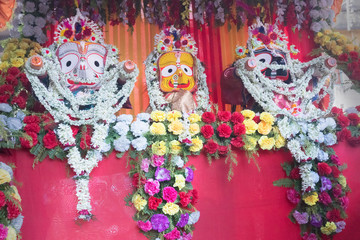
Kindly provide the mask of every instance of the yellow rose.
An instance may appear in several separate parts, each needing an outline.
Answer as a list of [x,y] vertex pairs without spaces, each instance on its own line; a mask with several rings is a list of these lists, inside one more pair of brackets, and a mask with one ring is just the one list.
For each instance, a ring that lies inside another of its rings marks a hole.
[[17,49],[15,52],[16,56],[22,58],[25,56],[26,52],[25,50],[21,49]]
[[255,114],[253,111],[246,109],[240,112],[242,113],[242,114],[245,118],[252,119],[254,118]]
[[7,183],[11,181],[11,177],[9,173],[10,172],[5,171],[7,170],[1,169],[0,170],[0,184],[2,184]]
[[173,186],[174,187],[178,187],[179,189],[180,190],[185,187],[185,177],[183,175],[179,174],[175,175],[175,182]]
[[168,129],[170,133],[171,132],[175,135],[180,135],[183,131],[183,124],[178,120],[176,120],[172,122],[168,125]]
[[195,123],[201,121],[201,116],[195,113],[192,113],[188,118],[188,119],[190,122],[191,123]]
[[166,128],[164,124],[162,123],[155,123],[157,122],[153,123],[150,127],[150,133],[153,135],[166,135]]
[[322,45],[326,45],[325,44],[330,42],[330,37],[328,36],[323,36],[320,41],[321,46]]
[[11,62],[10,60],[12,66],[16,67],[20,67],[24,65],[24,60],[20,58],[13,58],[12,60],[11,58]]
[[275,120],[274,116],[271,114],[267,112],[262,112],[260,115],[260,120],[262,120],[271,125],[273,125]]
[[181,117],[182,117],[182,116],[181,112],[177,111],[173,110],[175,111],[168,112],[167,115],[167,120],[171,122],[175,121],[176,120]]
[[326,226],[321,227],[321,232],[324,234],[329,235],[333,233],[337,228],[334,222],[328,222],[324,225]]
[[303,197],[304,202],[308,205],[311,206],[313,206],[317,203],[318,199],[319,201],[317,192],[313,192],[313,193],[305,197]]
[[7,236],[5,240],[16,240],[17,238],[16,230],[11,226],[8,226],[8,231]]
[[165,112],[156,110],[156,111],[151,112],[151,115],[150,116],[152,120],[157,122],[164,121],[166,119],[166,115]]
[[170,152],[171,154],[175,154],[175,155],[180,153],[181,149],[181,145],[179,141],[175,140],[172,140],[169,144]]
[[9,62],[6,61],[2,61],[0,64],[0,70],[3,70],[1,71],[8,69],[9,67]]
[[338,182],[339,182],[341,186],[345,188],[347,186],[347,182],[345,177],[341,174],[340,176],[339,174]]
[[245,140],[245,144],[244,146],[245,150],[252,151],[250,150],[254,150],[257,144],[257,138],[249,136],[246,136]]
[[334,46],[331,50],[331,51],[333,54],[338,56],[342,54],[343,53],[342,48],[341,46]]
[[139,211],[143,210],[147,203],[147,201],[142,197],[138,194],[136,194],[132,199],[132,201],[136,209]]
[[199,133],[200,132],[200,128],[198,124],[196,123],[192,123],[194,124],[190,124],[189,129],[189,133],[190,131],[191,136],[193,136]]
[[243,122],[246,128],[246,134],[251,134],[255,133],[258,128],[258,124],[255,124],[257,123],[253,120],[249,119],[245,119],[244,122]]
[[11,195],[13,198],[20,202],[21,202],[22,199],[21,198],[18,192],[18,188],[17,190],[16,186],[11,186],[11,188],[13,191],[13,193]]
[[167,202],[164,206],[162,210],[164,213],[170,215],[174,215],[179,212],[180,209],[178,205],[171,202]]
[[270,133],[272,129],[272,125],[271,124],[264,121],[261,121],[258,125],[258,132],[263,135],[266,135]]
[[286,142],[285,138],[280,134],[278,134],[277,136],[276,134],[275,141],[275,147],[277,148],[281,148],[285,146]]
[[152,150],[153,154],[157,155],[162,156],[166,154],[167,149],[166,145],[164,141],[159,141],[155,142],[152,146]]
[[196,152],[200,151],[203,147],[203,143],[202,140],[197,137],[195,138],[193,138],[192,141],[192,146],[188,149],[192,152]]
[[266,136],[261,136],[259,140],[258,141],[260,148],[264,150],[270,150],[274,147],[275,143],[275,139],[273,138],[269,138]]

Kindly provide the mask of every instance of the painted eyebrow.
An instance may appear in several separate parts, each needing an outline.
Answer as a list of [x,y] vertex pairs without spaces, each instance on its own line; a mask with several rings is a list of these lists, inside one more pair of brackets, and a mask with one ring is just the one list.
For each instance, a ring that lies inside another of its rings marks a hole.
[[102,46],[98,45],[89,45],[88,48],[88,54],[89,52],[93,53],[91,52],[96,52],[103,56],[106,54],[106,48]]
[[66,43],[60,46],[59,49],[59,57],[61,58],[70,51],[73,52],[78,52],[78,47],[76,43],[73,43],[69,42],[71,43]]

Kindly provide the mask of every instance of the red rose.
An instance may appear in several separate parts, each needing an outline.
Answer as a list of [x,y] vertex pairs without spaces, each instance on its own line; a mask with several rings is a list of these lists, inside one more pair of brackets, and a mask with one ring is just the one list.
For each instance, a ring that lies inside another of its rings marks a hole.
[[350,121],[350,125],[355,126],[356,126],[360,123],[360,119],[358,115],[355,113],[349,113],[351,114],[347,114],[349,115],[347,116]]
[[225,123],[218,125],[217,131],[220,137],[227,138],[229,138],[232,132],[231,127]]
[[30,141],[25,138],[21,138],[19,139],[22,147],[30,149],[31,148],[37,144],[38,142],[37,138],[37,134],[33,132],[30,132],[26,134],[29,135],[31,139],[30,140]]
[[319,201],[325,205],[328,206],[331,202],[332,204],[332,200],[330,196],[327,192],[323,191],[325,192],[321,192],[319,195]]
[[237,148],[242,148],[240,147],[244,146],[245,142],[244,144],[242,137],[235,137],[237,138],[233,138],[231,141],[231,145]]
[[238,136],[240,135],[244,135],[246,132],[246,128],[244,124],[240,123],[233,126],[234,135]]
[[201,132],[205,139],[208,139],[212,137],[214,133],[214,130],[212,126],[210,125],[203,125],[205,126],[201,127]]
[[229,154],[228,153],[228,147],[226,146],[220,146],[219,144],[218,148],[219,154],[224,156],[225,155]]
[[352,60],[358,60],[359,56],[358,52],[354,51],[350,51],[352,52],[349,52],[349,54]]
[[35,116],[26,116],[23,121],[24,123],[29,124],[33,123],[38,124],[40,123],[40,121],[39,117],[34,115]]
[[318,171],[319,175],[323,176],[324,175],[329,175],[332,171],[331,167],[326,163],[322,162],[320,163],[318,163]]
[[137,188],[141,187],[141,185],[144,185],[146,181],[146,180],[143,176],[139,181],[139,173],[135,173],[132,178],[132,185]]
[[39,133],[40,129],[40,126],[38,124],[32,123],[31,124],[27,124],[24,128],[24,131],[27,133],[31,132],[38,133]]
[[326,219],[327,217],[328,221],[337,222],[342,220],[342,218],[340,216],[340,211],[338,209],[334,209],[330,211],[329,210],[326,214]]
[[213,113],[209,112],[205,112],[202,114],[202,118],[203,122],[207,123],[208,124],[215,122],[215,115]]
[[7,75],[5,80],[7,84],[14,86],[17,86],[18,84],[18,80],[12,75]]
[[4,205],[5,206],[6,201],[6,197],[4,193],[5,192],[0,191],[0,207],[1,209]]
[[52,149],[56,147],[57,145],[58,147],[58,141],[56,136],[54,132],[55,131],[48,131],[50,132],[46,133],[43,139],[43,143],[45,148],[50,149]]
[[331,167],[332,171],[332,175],[336,178],[338,178],[341,173],[337,166],[333,166]]
[[241,113],[237,112],[234,112],[231,117],[231,122],[234,124],[242,123],[244,121],[244,117]]
[[188,206],[188,205],[191,201],[190,196],[191,198],[191,194],[188,194],[184,192],[180,192],[179,194],[180,198],[180,203],[184,208]]
[[336,135],[339,142],[340,140],[340,142],[348,140],[351,136],[351,131],[346,128],[343,128],[342,130],[336,133]]
[[300,179],[300,175],[299,168],[296,167],[292,169],[289,175],[290,178],[293,179]]
[[271,33],[269,37],[270,37],[271,40],[275,40],[279,37],[278,36],[277,34],[273,32],[274,33]]
[[160,198],[158,198],[151,196],[150,197],[148,200],[148,208],[153,210],[157,210],[158,206],[162,203],[162,199]]
[[188,192],[191,193],[192,198],[191,203],[193,205],[197,203],[199,198],[198,193],[199,192],[195,189],[192,190]]
[[8,211],[7,218],[9,219],[13,219],[19,216],[20,212],[20,209],[11,201],[7,201],[7,213]]
[[20,70],[16,67],[11,67],[7,70],[7,74],[8,74],[12,75],[16,77],[20,72]]
[[227,122],[229,121],[231,117],[231,113],[228,111],[219,111],[217,117],[218,115],[218,119],[223,122]]
[[20,73],[19,78],[21,82],[25,89],[26,88],[28,91],[29,89],[30,91],[31,85],[27,77],[26,78],[26,74],[22,73]]
[[87,37],[91,36],[92,32],[91,33],[91,29],[90,29],[87,27],[86,27],[83,33],[83,35]]
[[346,53],[344,53],[342,54],[338,57],[339,62],[340,61],[346,62],[350,59],[348,59],[349,55]]
[[1,86],[0,87],[0,95],[7,93],[8,94],[13,95],[14,93],[14,87],[11,85],[5,84]]
[[218,144],[212,140],[208,141],[204,146],[205,152],[211,154],[215,154],[218,148]]
[[10,97],[9,95],[0,95],[0,103],[7,103]]
[[333,107],[331,110],[332,113],[336,115],[344,113],[343,112],[343,110],[341,108]]
[[21,96],[17,96],[13,98],[11,102],[12,104],[16,104],[20,107],[18,108],[24,109],[26,106],[26,101],[28,100]]
[[257,115],[256,114],[252,120],[256,122],[257,124],[260,123],[261,119],[260,121],[260,116]]
[[341,114],[337,117],[338,124],[342,127],[340,128],[344,128],[350,125],[350,121],[345,115]]
[[71,38],[72,34],[73,34],[72,30],[69,29],[64,32],[64,36],[67,38]]
[[353,146],[357,146],[360,145],[360,136],[356,137],[352,137],[348,139],[348,143]]

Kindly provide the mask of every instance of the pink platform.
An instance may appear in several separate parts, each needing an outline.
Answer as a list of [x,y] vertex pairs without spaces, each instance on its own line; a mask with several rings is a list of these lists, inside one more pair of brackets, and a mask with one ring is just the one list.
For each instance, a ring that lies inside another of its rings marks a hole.
[[[21,184],[19,191],[22,198],[23,214],[25,218],[22,230],[24,240],[85,240],[114,239],[137,240],[146,239],[138,230],[132,217],[135,212],[133,208],[125,206],[124,197],[132,191],[131,180],[127,177],[126,158],[118,159],[113,155],[103,160],[91,174],[90,189],[92,199],[93,213],[97,217],[93,221],[78,225],[73,221],[76,217],[76,206],[75,183],[71,178],[73,174],[64,162],[56,160],[46,160],[32,169],[33,156],[25,150],[11,151],[11,156],[0,154],[0,161],[16,163],[15,176],[17,181]],[[286,200],[286,189],[272,186],[272,182],[285,176],[280,164],[285,161],[291,161],[290,153],[283,151],[276,152],[261,152],[257,160],[261,168],[259,173],[253,162],[249,164],[243,152],[238,154],[239,165],[235,170],[235,176],[231,182],[226,180],[227,168],[222,160],[214,161],[210,167],[205,156],[193,157],[190,161],[196,168],[193,185],[199,192],[199,201],[196,206],[201,212],[200,221],[195,225],[194,240],[267,240],[271,239],[284,240],[300,240],[298,225],[292,223],[287,217],[293,206]],[[350,205],[347,211],[348,216],[346,229],[335,237],[334,240],[347,239],[360,239],[360,230],[359,226],[360,218],[360,148],[353,148],[345,144],[341,144],[335,148],[342,162],[348,164],[348,168],[344,173],[352,190],[349,195]]]

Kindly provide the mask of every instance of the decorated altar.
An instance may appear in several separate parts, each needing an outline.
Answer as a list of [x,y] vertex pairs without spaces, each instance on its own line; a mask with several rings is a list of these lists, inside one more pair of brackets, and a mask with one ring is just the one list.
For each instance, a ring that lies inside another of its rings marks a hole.
[[245,1],[178,1],[160,3],[156,1],[87,1],[49,2],[44,0],[39,3],[24,0],[8,6],[13,11],[11,38],[3,42],[4,52],[1,58],[0,105],[1,154],[0,159],[0,239],[150,239],[154,240],[173,239],[358,239],[360,234],[356,224],[360,217],[357,205],[360,183],[357,177],[360,113],[359,105],[349,109],[334,107],[334,85],[339,83],[339,69],[345,73],[355,90],[359,91],[359,47],[341,34],[330,29],[336,10],[337,1],[268,1],[252,3]]

